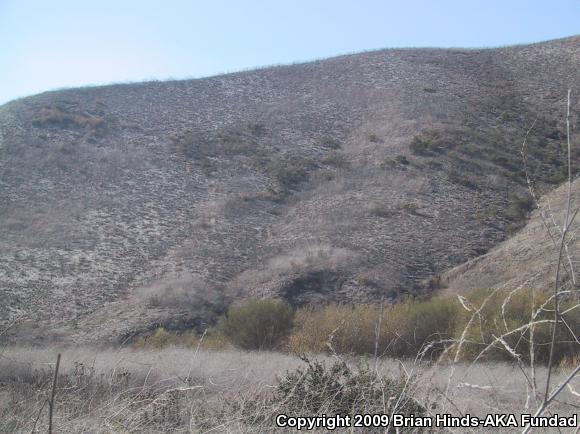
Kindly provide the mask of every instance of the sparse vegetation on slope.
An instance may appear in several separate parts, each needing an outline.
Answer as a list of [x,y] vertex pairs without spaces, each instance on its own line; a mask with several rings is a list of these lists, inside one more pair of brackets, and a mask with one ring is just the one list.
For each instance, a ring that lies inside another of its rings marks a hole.
[[[0,106],[0,201],[3,205],[0,221],[0,294],[6,302],[0,305],[0,324],[21,319],[4,338],[10,340],[121,341],[158,326],[180,329],[207,324],[230,302],[250,297],[281,298],[296,306],[343,302],[366,303],[432,291],[422,283],[443,271],[489,251],[516,229],[513,220],[527,217],[524,208],[514,208],[512,198],[525,196],[527,187],[519,152],[520,140],[536,118],[536,125],[528,141],[528,167],[539,193],[547,192],[561,176],[566,153],[562,152],[561,89],[580,83],[576,60],[580,49],[578,37],[534,45],[485,50],[436,49],[384,50],[302,64],[194,80],[120,85],[50,92]],[[219,294],[222,300],[210,300],[198,311],[187,303],[173,304],[143,296],[149,287],[159,287],[181,273],[191,273],[200,284],[183,290]],[[297,252],[306,252],[318,246],[345,253],[338,262],[322,258],[285,264]],[[580,153],[571,156],[576,168]]]

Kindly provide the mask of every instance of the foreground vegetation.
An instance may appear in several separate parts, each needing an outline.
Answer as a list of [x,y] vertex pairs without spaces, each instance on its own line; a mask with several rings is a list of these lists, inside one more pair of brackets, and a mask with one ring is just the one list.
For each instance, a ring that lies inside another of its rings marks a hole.
[[[160,351],[92,348],[29,348],[7,347],[0,352],[0,433],[45,432],[48,422],[47,400],[50,396],[56,352],[63,353],[55,396],[53,432],[64,433],[175,433],[226,432],[232,433],[297,432],[290,429],[275,429],[274,421],[276,414],[311,415],[358,412],[433,414],[449,413],[456,415],[468,413],[479,416],[500,411],[519,413],[528,411],[535,404],[529,400],[516,365],[501,363],[480,363],[475,370],[465,364],[439,364],[389,359],[339,358],[320,355],[303,361],[295,356],[269,351],[252,352],[233,350],[213,351],[170,347]],[[551,411],[561,414],[573,414],[576,400],[572,392],[565,391]],[[545,381],[546,368],[537,368],[537,381]],[[556,372],[555,381],[559,382],[567,373]],[[465,433],[462,427],[448,432]],[[576,391],[580,386],[577,381],[571,385]],[[422,432],[411,429],[402,432]]]
[[[278,415],[303,416],[373,414],[431,415],[441,414],[486,416],[491,413],[530,413],[545,401],[538,384],[563,384],[549,411],[565,416],[577,412],[578,380],[573,378],[579,362],[579,346],[572,333],[580,328],[580,310],[571,298],[559,305],[563,327],[559,328],[554,349],[555,369],[542,366],[549,358],[553,309],[551,296],[519,288],[515,290],[473,291],[468,297],[441,296],[423,300],[411,299],[392,305],[329,305],[321,308],[305,307],[294,309],[283,300],[254,300],[232,306],[216,325],[200,334],[193,331],[177,333],[159,329],[134,341],[130,347],[114,349],[92,348],[30,348],[8,347],[0,349],[0,432],[44,432],[52,419],[55,432],[128,433],[273,432],[295,432],[294,428],[276,428]],[[348,428],[336,432],[384,432],[384,428]],[[414,433],[435,432],[432,428],[409,427],[398,432]],[[447,428],[445,432],[466,432]]]
[[[475,291],[467,297],[441,296],[423,300],[412,299],[392,305],[329,305],[321,308],[305,307],[294,310],[282,300],[256,300],[232,307],[216,326],[200,336],[192,332],[174,333],[161,329],[140,338],[135,344],[138,348],[163,348],[170,345],[199,346],[209,349],[232,347],[251,350],[280,350],[298,354],[311,353],[329,353],[384,356],[402,358],[439,358],[472,361],[477,359],[501,361],[518,360],[524,362],[547,363],[549,357],[553,308],[553,301],[546,294],[522,289],[516,291],[496,290]],[[562,318],[566,326],[559,329],[554,351],[555,363],[572,364],[580,352],[580,346],[571,332],[580,329],[580,308],[570,300],[561,304]]]

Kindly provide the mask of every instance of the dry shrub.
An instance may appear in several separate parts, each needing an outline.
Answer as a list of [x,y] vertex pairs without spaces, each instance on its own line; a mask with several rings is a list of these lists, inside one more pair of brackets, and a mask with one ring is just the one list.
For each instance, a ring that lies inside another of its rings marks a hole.
[[[546,363],[549,358],[551,321],[553,314],[553,307],[545,294],[521,290],[511,293],[507,291],[497,291],[490,296],[490,290],[474,291],[464,303],[465,309],[455,299],[443,296],[421,301],[411,300],[385,307],[381,317],[381,310],[379,305],[330,305],[320,309],[305,306],[296,312],[294,329],[288,340],[288,349],[294,353],[334,351],[338,353],[371,354],[375,353],[375,344],[379,355],[395,357],[434,357],[440,355],[445,349],[450,348],[449,354],[454,355],[453,349],[463,335],[460,358],[467,361],[476,359],[484,349],[483,358],[487,360],[513,360],[516,353],[523,362],[530,362],[530,331],[526,326],[533,314],[542,306],[534,321],[541,321],[533,327],[535,362]],[[560,326],[555,349],[555,362],[577,358],[579,347],[570,331],[580,330],[580,309],[570,309],[571,303],[563,302],[560,310],[567,312],[563,317],[568,327]],[[377,334],[378,323],[382,326]],[[464,336],[463,331],[470,324]],[[474,314],[474,321],[469,321]],[[520,328],[519,332],[511,332]]]
[[160,327],[150,334],[139,337],[134,343],[133,346],[138,349],[163,349],[169,346],[190,347],[196,346],[199,342],[199,338],[196,334],[189,332],[179,334],[168,331],[164,327]]
[[357,369],[353,369],[342,360],[335,361],[334,365],[328,366],[322,362],[305,359],[307,364],[306,368],[299,368],[280,377],[276,386],[272,402],[275,406],[279,408],[278,412],[292,415],[305,414],[311,415],[328,414],[351,415],[357,413],[381,413],[394,412],[408,415],[413,414],[417,416],[425,414],[426,409],[413,398],[413,382],[403,376],[399,378],[391,378],[372,371],[362,363]]
[[580,353],[578,353],[578,354],[566,356],[562,358],[559,364],[559,368],[562,370],[567,371],[571,371],[580,365]]
[[436,297],[429,300],[417,301],[412,300],[395,306],[391,309],[386,311],[386,325],[383,329],[386,335],[387,343],[392,345],[391,353],[396,356],[405,356],[414,357],[429,345],[429,350],[427,354],[432,355],[439,354],[444,348],[444,343],[452,337],[456,324],[459,308],[458,304],[448,297]]
[[368,213],[373,216],[383,218],[388,218],[392,217],[396,215],[396,210],[390,208],[387,204],[379,202],[374,202],[367,206]]
[[325,155],[322,159],[322,163],[335,167],[339,169],[347,169],[351,167],[351,163],[343,153],[334,150]]
[[[467,361],[478,359],[512,361],[515,357],[526,363],[530,361],[530,328],[525,326],[535,314],[534,339],[534,358],[537,363],[546,363],[549,356],[553,307],[547,295],[522,289],[514,292],[484,290],[474,291],[460,303],[455,298],[440,296],[425,300],[409,300],[381,308],[378,304],[346,305],[333,304],[320,308],[306,306],[294,311],[285,301],[268,299],[251,301],[232,307],[216,326],[201,337],[191,332],[173,333],[160,328],[150,335],[140,338],[134,345],[139,348],[160,349],[168,346],[197,347],[208,349],[223,349],[230,345],[250,350],[284,349],[298,354],[328,352],[342,354],[375,354],[391,357],[430,358],[445,354],[454,358],[457,347],[461,347],[459,359]],[[570,366],[577,361],[579,348],[570,331],[580,329],[580,309],[570,309],[572,302],[562,302],[561,308],[567,327],[560,326],[554,351],[555,361],[562,367]]]
[[512,221],[516,222],[520,222],[525,221],[527,214],[534,208],[534,203],[532,197],[528,196],[519,196],[514,194],[510,198],[510,204],[505,213],[506,217]]
[[152,283],[148,286],[140,288],[137,295],[146,302],[151,307],[162,307],[183,308],[197,311],[206,310],[209,312],[223,312],[224,301],[223,296],[219,290],[210,286],[201,276],[187,272],[183,272],[173,275],[168,275],[162,279]]
[[[470,311],[463,309],[459,319],[456,335],[460,336],[473,313],[480,310],[467,332],[461,355],[463,359],[471,360],[477,357],[484,350],[482,357],[489,360],[513,360],[515,354],[525,362],[530,362],[530,328],[525,326],[533,320],[540,323],[534,325],[533,330],[535,362],[546,364],[549,358],[554,303],[545,293],[532,291],[528,288],[510,292],[506,290],[495,291],[485,290],[474,291],[466,297]],[[562,317],[570,328],[559,326],[554,351],[555,364],[564,359],[578,356],[579,346],[569,331],[580,330],[580,309],[572,309]],[[571,306],[571,302],[562,302],[559,310],[564,311]],[[511,332],[519,328],[523,330],[516,332]],[[503,343],[498,337],[502,337]]]
[[88,114],[86,113],[72,113],[57,107],[43,107],[34,119],[33,124],[37,126],[50,125],[65,127],[83,128],[94,132],[105,127],[105,121],[102,117]]
[[316,309],[312,307],[305,307],[298,310],[295,316],[295,327],[288,343],[290,350],[297,353],[312,352],[317,353],[329,350],[329,342],[335,352],[361,354],[373,352],[372,342],[374,338],[374,329],[379,313],[377,306],[369,305],[350,306],[333,304],[320,309]]
[[409,301],[385,307],[382,315],[380,332],[376,330],[381,314],[380,305],[360,305],[356,306],[338,305],[331,305],[318,310],[308,307],[297,310],[294,331],[289,340],[289,350],[296,352],[319,352],[331,349],[339,353],[372,354],[375,350],[375,342],[378,341],[378,353],[382,355],[415,357],[425,345],[431,344],[430,354],[443,350],[443,345],[436,345],[432,343],[448,340],[451,336],[455,327],[455,321],[458,305],[447,298],[436,298],[425,301]]

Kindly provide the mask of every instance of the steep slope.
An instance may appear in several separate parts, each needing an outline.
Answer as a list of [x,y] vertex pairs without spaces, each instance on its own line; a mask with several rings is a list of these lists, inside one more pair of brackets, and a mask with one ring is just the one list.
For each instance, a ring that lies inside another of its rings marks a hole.
[[54,337],[78,340],[119,339],[160,322],[199,325],[232,300],[246,297],[281,296],[296,304],[367,300],[427,290],[429,278],[487,251],[522,223],[528,205],[519,148],[526,129],[537,120],[529,145],[529,168],[542,192],[562,181],[561,136],[566,88],[580,84],[580,37],[533,45],[484,50],[438,49],[386,50],[196,80],[118,85],[49,92],[0,106],[0,323],[21,319],[12,330],[14,339]]
[[[522,230],[484,255],[469,261],[444,273],[442,279],[446,291],[458,293],[480,288],[493,288],[502,287],[514,289],[519,288],[531,288],[541,291],[552,291],[554,287],[556,271],[559,254],[559,246],[566,217],[568,190],[567,184],[558,188],[541,199],[538,207],[533,213],[529,221]],[[580,242],[577,237],[580,223],[577,218],[572,222],[567,239],[567,249],[563,255],[562,279],[564,283],[579,282]],[[572,183],[571,208],[572,214],[580,205],[580,178]]]

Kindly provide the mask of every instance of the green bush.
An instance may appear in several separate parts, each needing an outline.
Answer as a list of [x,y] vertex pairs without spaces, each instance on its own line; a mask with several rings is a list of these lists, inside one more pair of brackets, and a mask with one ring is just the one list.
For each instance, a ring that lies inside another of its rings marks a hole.
[[[378,350],[378,355],[390,357],[430,358],[442,356],[454,358],[461,339],[460,360],[469,361],[476,359],[513,361],[515,355],[526,364],[530,361],[530,328],[526,327],[534,312],[539,311],[534,321],[540,321],[534,328],[534,358],[537,363],[546,363],[549,357],[554,304],[544,292],[521,289],[511,293],[507,290],[492,292],[488,290],[473,290],[463,298],[462,305],[455,298],[440,296],[425,300],[407,300],[381,308],[378,304],[348,305],[332,304],[322,308],[307,306],[294,311],[287,302],[279,300],[256,300],[232,307],[216,326],[201,337],[192,332],[169,332],[161,328],[136,340],[134,347],[160,349],[169,346],[197,347],[218,349],[233,345],[243,349],[257,350],[287,350],[301,355],[308,352],[369,355]],[[569,330],[580,330],[580,309],[572,309],[573,300],[562,300],[561,309],[566,325],[561,324],[558,330],[554,354],[554,364],[578,359],[580,352],[578,346]]]
[[218,331],[222,334],[234,345],[243,349],[254,350],[266,350],[280,348],[291,329],[293,324],[294,312],[290,305],[284,301],[271,299],[249,301],[241,305],[230,308],[226,316],[220,319],[217,326]]

